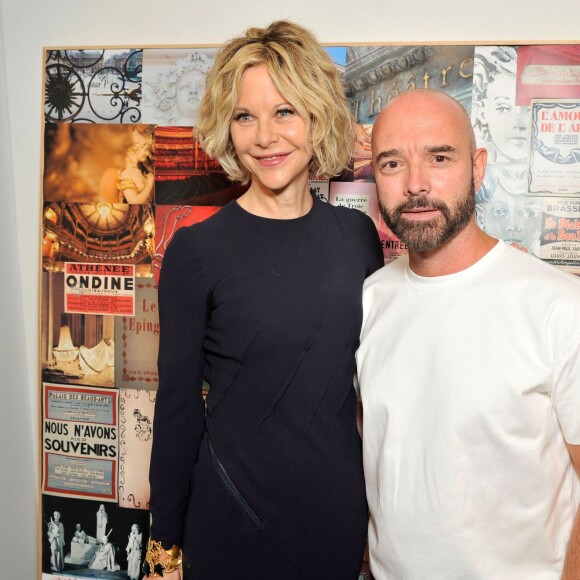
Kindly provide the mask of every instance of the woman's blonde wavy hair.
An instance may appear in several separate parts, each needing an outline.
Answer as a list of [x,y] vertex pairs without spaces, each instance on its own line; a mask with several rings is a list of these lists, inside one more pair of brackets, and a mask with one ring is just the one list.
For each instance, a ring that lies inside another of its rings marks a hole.
[[281,20],[272,23],[266,28],[249,28],[244,36],[228,41],[218,52],[214,62],[207,75],[206,90],[200,106],[197,134],[202,146],[208,155],[218,160],[231,180],[247,183],[251,176],[236,154],[230,135],[230,126],[238,99],[238,88],[242,74],[248,67],[265,64],[276,88],[293,107],[305,122],[313,154],[310,164],[310,175],[325,178],[336,175],[345,169],[351,157],[353,142],[353,125],[350,110],[336,67],[311,32],[292,22]]

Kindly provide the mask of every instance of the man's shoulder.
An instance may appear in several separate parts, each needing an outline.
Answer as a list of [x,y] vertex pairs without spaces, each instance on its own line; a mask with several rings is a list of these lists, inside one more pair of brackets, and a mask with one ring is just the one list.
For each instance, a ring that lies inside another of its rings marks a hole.
[[409,262],[407,255],[403,255],[388,263],[384,266],[380,268],[367,278],[364,285],[364,290],[393,284],[402,279],[403,281],[402,274],[407,271]]
[[513,247],[508,245],[505,254],[505,258],[508,269],[509,276],[516,281],[520,280],[527,281],[539,285],[545,285],[547,289],[553,291],[566,289],[574,294],[580,293],[580,278],[549,263]]

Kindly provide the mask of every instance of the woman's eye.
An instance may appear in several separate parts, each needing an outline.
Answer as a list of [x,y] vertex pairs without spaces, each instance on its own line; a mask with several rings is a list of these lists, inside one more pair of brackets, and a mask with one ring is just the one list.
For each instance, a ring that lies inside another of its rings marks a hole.
[[296,112],[292,109],[290,108],[282,108],[277,111],[278,116],[283,117],[287,117],[292,115]]
[[240,112],[234,116],[234,121],[245,122],[249,121],[251,119],[251,115],[249,113],[245,112]]

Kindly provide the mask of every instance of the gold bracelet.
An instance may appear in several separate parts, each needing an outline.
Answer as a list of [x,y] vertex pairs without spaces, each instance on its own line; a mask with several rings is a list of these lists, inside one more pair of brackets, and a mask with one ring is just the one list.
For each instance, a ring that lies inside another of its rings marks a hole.
[[174,545],[170,550],[164,550],[160,542],[155,541],[149,538],[147,545],[147,550],[143,567],[145,574],[152,578],[161,577],[166,573],[172,572],[179,568],[182,562],[182,549]]

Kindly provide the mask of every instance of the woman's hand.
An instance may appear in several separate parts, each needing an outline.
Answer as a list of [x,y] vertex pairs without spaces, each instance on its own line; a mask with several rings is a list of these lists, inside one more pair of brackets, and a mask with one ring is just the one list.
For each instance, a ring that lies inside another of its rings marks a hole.
[[[182,579],[181,570],[181,565],[179,568],[174,571],[169,573],[165,572],[162,577],[167,580],[180,580]],[[155,579],[147,574],[144,578],[144,580],[150,579],[153,580]]]

